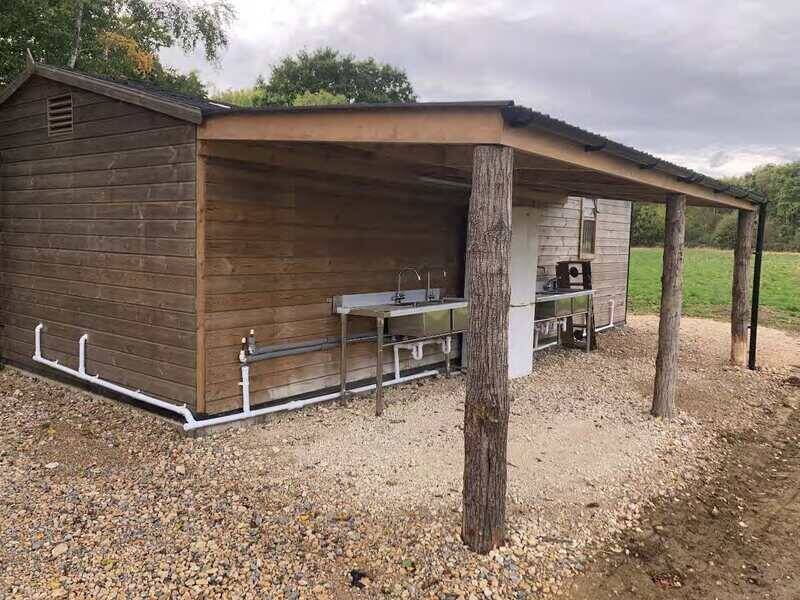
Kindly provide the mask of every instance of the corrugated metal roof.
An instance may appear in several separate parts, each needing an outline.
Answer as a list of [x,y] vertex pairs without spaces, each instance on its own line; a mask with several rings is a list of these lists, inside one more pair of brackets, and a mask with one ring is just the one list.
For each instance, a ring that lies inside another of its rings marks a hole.
[[[409,109],[407,110],[438,108],[444,109],[453,108],[494,108],[501,109],[514,106],[514,102],[510,100],[492,100],[490,101],[454,101],[432,102],[396,103],[356,103],[313,106],[280,106],[246,107],[232,106],[230,110],[224,112],[224,114],[264,114],[308,112],[372,111],[392,109]],[[222,114],[224,111],[218,111],[214,114]]]
[[533,127],[585,146],[588,151],[600,151],[631,162],[643,169],[652,169],[669,174],[684,182],[699,185],[718,193],[726,193],[740,199],[746,199],[759,203],[766,202],[765,198],[759,194],[740,187],[731,185],[647,153],[614,141],[604,136],[581,128],[541,112],[516,104],[511,99],[490,101],[438,102],[368,104],[351,104],[303,107],[234,107],[226,111],[215,111],[211,114],[205,115],[211,117],[223,114],[263,114],[309,112],[346,111],[370,111],[391,109],[468,108],[499,108],[506,123],[513,127]]
[[195,95],[164,89],[146,81],[115,78],[102,75],[88,73],[66,67],[54,67],[47,65],[48,69],[56,69],[63,72],[70,73],[95,80],[99,82],[126,87],[140,92],[145,93],[169,102],[199,109],[204,116],[218,112],[225,112],[231,110],[236,105],[209,100]]
[[672,175],[682,181],[711,189],[717,193],[725,193],[740,199],[748,199],[754,202],[762,203],[767,200],[761,195],[743,188],[725,183],[692,170],[661,159],[653,155],[625,145],[593,132],[577,127],[566,122],[526,107],[513,105],[503,108],[503,117],[511,127],[532,127],[540,129],[582,145],[589,151],[600,151],[635,163],[639,168],[657,170]]
[[[286,107],[280,106],[249,108],[214,101],[187,94],[163,89],[146,82],[131,80],[121,80],[98,75],[90,75],[77,70],[46,65],[34,65],[27,76],[34,73],[47,77],[48,72],[67,74],[73,77],[93,80],[99,84],[132,90],[177,107],[199,111],[196,121],[225,114],[266,114],[311,112],[378,111],[392,109],[418,110],[435,108],[445,110],[453,108],[494,108],[500,111],[506,123],[512,127],[530,127],[539,129],[584,146],[587,151],[605,153],[632,162],[642,169],[652,169],[671,175],[684,182],[702,186],[715,192],[728,194],[737,198],[762,203],[767,200],[759,194],[736,186],[730,185],[687,168],[683,167],[545,114],[526,107],[517,105],[512,100],[365,104],[349,104],[301,107]],[[24,74],[0,96],[0,103],[26,78]]]

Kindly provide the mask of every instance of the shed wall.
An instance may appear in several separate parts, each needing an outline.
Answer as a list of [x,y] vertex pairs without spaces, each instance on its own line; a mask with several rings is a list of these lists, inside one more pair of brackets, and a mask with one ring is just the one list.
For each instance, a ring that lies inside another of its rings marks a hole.
[[[279,144],[244,144],[240,142],[204,142],[201,152],[205,165],[205,259],[204,268],[206,412],[213,413],[241,407],[240,373],[237,358],[242,338],[253,327],[259,345],[304,341],[339,335],[339,319],[331,313],[331,297],[338,294],[394,290],[397,271],[409,265],[421,269],[442,265],[449,269],[448,294],[462,294],[468,190],[418,185],[401,177],[402,169],[393,174],[391,162],[365,163],[361,169],[353,155],[340,160],[339,150],[323,151],[309,144],[307,157],[297,145],[284,148]],[[624,321],[630,213],[629,202],[601,200],[597,220],[597,251],[593,268],[598,326],[607,323],[610,298],[616,301],[615,322]],[[336,386],[339,380],[338,349],[261,361],[251,365],[251,401],[256,404]],[[579,236],[579,199],[571,198],[556,204],[536,203],[541,212],[539,264],[552,268],[557,260],[577,259]],[[362,343],[351,346],[349,371],[353,380],[374,377],[374,344]],[[361,332],[373,322],[353,318],[354,329]],[[391,353],[386,353],[386,369],[390,368]],[[520,201],[529,205],[531,198],[520,195]],[[314,170],[324,162],[325,172]],[[429,361],[440,360],[441,355],[432,355]]]
[[[33,367],[33,329],[38,322],[44,322],[43,354],[77,368],[77,340],[88,332],[87,370],[111,381],[175,402],[195,404],[195,126],[161,114],[34,76],[0,107],[0,242],[0,280],[3,357],[27,367]],[[74,133],[58,137],[47,137],[46,97],[72,92],[74,108]]]
[[[443,266],[448,270],[447,289],[450,294],[461,292],[463,281],[464,232],[468,191],[410,184],[400,185],[347,175],[322,174],[302,167],[312,165],[320,156],[312,152],[304,162],[301,150],[292,149],[297,168],[255,162],[280,153],[277,147],[251,148],[252,161],[214,158],[215,153],[231,157],[230,147],[218,142],[208,144],[206,196],[206,407],[210,413],[241,406],[240,374],[237,359],[241,338],[254,327],[259,345],[294,342],[339,335],[339,317],[332,314],[331,297],[341,294],[395,290],[397,270],[410,266],[420,269],[424,279],[425,268]],[[261,361],[251,365],[251,401],[256,404],[339,385],[339,358],[338,349]],[[374,377],[374,343],[357,343],[349,349],[350,380]],[[371,330],[375,321],[353,318],[353,331]],[[406,276],[404,289],[426,285]],[[336,172],[335,153],[329,160],[330,171]],[[386,352],[386,370],[391,368],[392,352]],[[443,358],[428,347],[433,362]],[[442,287],[436,278],[433,287]]]
[[[627,296],[629,247],[631,218],[631,203],[627,201],[600,199],[597,203],[596,230],[596,250],[592,262],[595,320],[598,327],[608,324],[610,317],[610,300],[614,300],[614,323],[625,322]],[[549,275],[555,276],[555,262],[579,259],[579,243],[581,198],[569,197],[563,205],[546,205],[541,207],[540,240],[538,264],[544,267]]]

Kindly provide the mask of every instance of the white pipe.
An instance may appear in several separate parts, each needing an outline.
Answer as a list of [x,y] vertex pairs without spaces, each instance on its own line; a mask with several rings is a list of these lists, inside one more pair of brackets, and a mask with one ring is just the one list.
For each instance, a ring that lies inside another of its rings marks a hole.
[[[85,373],[85,345],[89,335],[85,334],[79,339],[79,371],[61,364],[57,361],[44,358],[41,351],[41,333],[44,325],[40,322],[35,329],[35,350],[33,360],[82,380],[117,393],[180,415],[186,419],[182,429],[189,431],[215,425],[233,422],[261,415],[296,409],[317,403],[338,398],[340,392],[299,400],[255,410],[250,409],[249,365],[241,366],[242,380],[243,408],[241,412],[209,419],[196,420],[192,412],[185,404],[180,406],[147,395],[138,390],[132,390],[102,379],[97,375],[92,376]],[[428,370],[422,372],[384,382],[384,387],[438,374],[439,370]],[[375,389],[375,383],[348,390],[348,393],[359,393]]]
[[[446,339],[434,339],[424,340],[416,342],[404,344],[403,343],[395,344],[396,356],[399,349],[411,351],[413,359],[419,361],[424,357],[424,346],[431,344],[439,344],[443,350],[445,349],[445,343],[448,353],[451,349],[451,339],[449,335]],[[395,370],[397,371],[397,366]]]
[[394,358],[394,379],[396,380],[400,379],[401,375],[400,364],[399,352],[399,348],[396,344],[393,348]]
[[[35,327],[35,352],[32,358],[36,362],[40,363],[98,386],[129,397],[178,414],[184,417],[186,421],[183,429],[188,429],[190,425],[196,423],[194,416],[185,404],[180,406],[146,395],[137,390],[131,390],[102,379],[97,375],[92,376],[85,373],[85,358],[84,359],[84,371],[76,370],[61,364],[57,361],[44,358],[41,353],[41,332],[44,324],[40,323]],[[83,336],[80,340],[84,343],[79,345],[80,354],[85,357],[85,346],[86,341]]]
[[554,341],[540,346],[535,346],[534,350],[539,351],[559,344],[559,342],[558,341]]
[[242,380],[239,385],[242,387],[243,409],[243,414],[248,415],[251,413],[250,398],[249,366],[246,364],[242,364],[241,369]]
[[614,327],[615,300],[611,298],[610,303],[610,315],[608,324],[602,327],[596,328],[595,331],[596,332],[604,331],[613,327]]
[[79,340],[79,365],[78,370],[81,375],[86,375],[85,365],[86,363],[85,358],[85,354],[86,342],[88,339],[88,334],[83,334]]
[[[238,413],[184,424],[184,429],[188,431],[214,425],[219,425],[268,414],[298,409],[321,402],[335,399],[340,397],[340,391],[301,400],[296,400],[273,406],[252,410],[248,414]],[[384,387],[438,374],[439,370],[429,370],[393,380],[388,380],[383,383]],[[365,392],[377,388],[375,383],[348,390],[348,394]]]
[[411,350],[414,360],[421,360],[423,357],[424,344],[439,344],[441,348],[442,352],[449,355],[452,350],[452,336],[447,336],[442,339],[426,340],[410,344],[396,344],[393,346],[394,356],[394,380],[400,379],[400,372],[401,374],[399,351],[400,349]]

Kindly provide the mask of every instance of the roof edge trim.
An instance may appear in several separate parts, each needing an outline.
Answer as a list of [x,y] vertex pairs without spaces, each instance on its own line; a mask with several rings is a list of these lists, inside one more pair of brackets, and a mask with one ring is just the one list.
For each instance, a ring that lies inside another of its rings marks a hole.
[[10,83],[0,91],[0,104],[2,104],[22,86],[34,73],[36,67],[29,64],[27,64],[25,69]]
[[176,102],[171,102],[141,90],[136,90],[108,81],[101,80],[87,75],[38,63],[27,64],[25,70],[11,83],[0,92],[0,105],[12,96],[31,76],[36,75],[51,80],[132,104],[171,116],[175,118],[197,124],[202,123],[203,117],[200,109]]
[[724,193],[741,200],[745,199],[758,204],[768,202],[764,196],[737,186],[730,185],[684,167],[673,164],[646,153],[585,130],[523,106],[509,106],[502,109],[502,115],[506,123],[511,127],[534,127],[596,151],[605,153],[633,163],[642,168],[660,171],[681,181],[710,189],[715,193]]
[[510,100],[500,100],[498,101],[444,101],[401,103],[365,103],[339,104],[297,107],[293,106],[236,107],[224,111],[208,114],[206,118],[215,118],[221,116],[251,114],[255,115],[262,114],[294,114],[314,112],[343,112],[365,110],[379,111],[384,110],[410,110],[465,108],[485,109],[504,109],[514,106],[514,102]]
[[133,104],[172,116],[176,118],[198,124],[202,123],[203,117],[200,109],[176,102],[171,102],[158,97],[145,91],[131,89],[113,82],[101,80],[75,72],[64,70],[46,65],[36,64],[34,74],[50,79]]

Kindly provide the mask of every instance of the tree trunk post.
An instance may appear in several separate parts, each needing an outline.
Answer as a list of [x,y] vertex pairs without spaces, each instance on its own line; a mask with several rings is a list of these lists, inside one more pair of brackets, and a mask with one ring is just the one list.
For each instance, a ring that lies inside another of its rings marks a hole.
[[685,218],[686,198],[682,195],[669,195],[666,202],[665,242],[663,255],[662,284],[657,356],[653,399],[651,414],[658,417],[673,418],[678,375],[679,333],[681,316],[682,292],[683,251],[685,229]]
[[470,284],[468,364],[466,388],[464,435],[465,453],[463,499],[462,540],[475,552],[486,553],[502,544],[505,537],[505,520],[507,473],[506,459],[509,412],[508,371],[508,323],[510,303],[510,261],[513,171],[513,149],[504,146],[480,145],[474,149],[472,187],[469,209],[467,254],[468,278]]
[[731,347],[730,362],[733,366],[746,366],[749,317],[748,302],[748,286],[749,264],[753,248],[753,228],[755,220],[755,211],[739,210],[737,234],[734,255],[731,316]]

